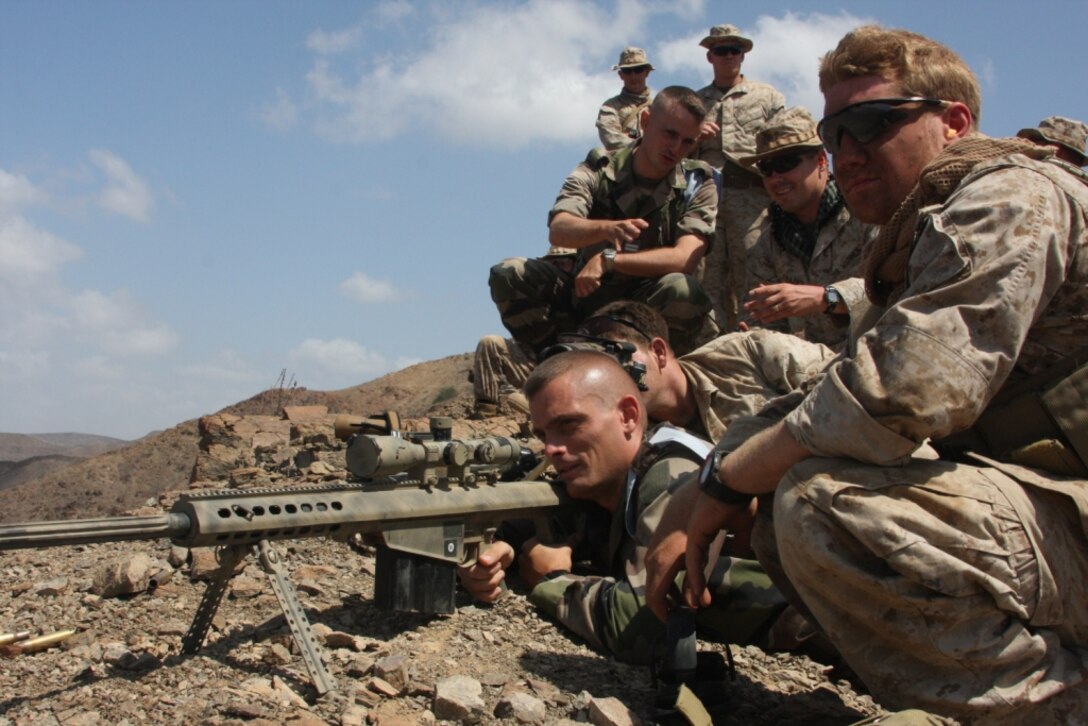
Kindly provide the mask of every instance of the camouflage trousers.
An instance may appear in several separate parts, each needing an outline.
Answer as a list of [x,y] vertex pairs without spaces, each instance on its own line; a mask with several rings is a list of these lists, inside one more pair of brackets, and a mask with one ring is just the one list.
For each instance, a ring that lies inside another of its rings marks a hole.
[[505,388],[520,390],[534,367],[535,363],[532,353],[515,341],[495,335],[488,335],[481,338],[476,349],[473,362],[473,383],[476,402],[499,403]]
[[714,246],[703,261],[700,280],[714,304],[723,332],[736,331],[739,318],[740,305],[747,293],[747,253],[757,242],[760,236],[761,216],[770,204],[770,199],[762,188],[738,188],[723,187],[719,202]]
[[[1001,465],[1001,469],[915,459],[905,467],[879,467],[841,459],[814,458],[794,466],[778,486],[770,518],[762,501],[752,541],[761,561],[785,595],[818,625],[882,705],[889,708],[920,708],[968,723],[1005,724],[1088,723],[1088,538],[1069,495],[1029,483],[1038,472]],[[1088,482],[1065,480],[1068,487],[1088,487]]]
[[720,332],[710,299],[695,277],[679,273],[670,273],[658,278],[639,278],[616,276],[606,279],[599,290],[587,297],[576,297],[574,290],[574,276],[545,261],[522,258],[509,258],[492,267],[489,280],[492,298],[498,309],[503,323],[514,339],[535,352],[555,343],[558,335],[576,330],[580,322],[606,303],[621,300],[633,300],[645,303],[659,311],[668,323],[671,345],[677,354],[683,354],[716,337]]
[[[537,585],[529,597],[536,606],[600,650],[610,653],[620,661],[641,664],[650,662],[665,633],[665,626],[646,605],[643,588],[625,579],[563,575]],[[727,643],[746,644],[761,643],[773,622],[786,607],[786,602],[757,561],[723,556],[718,559],[708,583],[712,594],[712,606],[698,611],[697,622],[701,634]]]

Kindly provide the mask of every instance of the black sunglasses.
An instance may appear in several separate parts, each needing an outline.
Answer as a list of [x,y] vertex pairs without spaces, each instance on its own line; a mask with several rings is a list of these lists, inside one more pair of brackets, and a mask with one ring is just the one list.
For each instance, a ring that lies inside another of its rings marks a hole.
[[743,54],[744,51],[739,46],[723,45],[718,45],[710,49],[711,53],[716,56],[737,55]]
[[650,71],[650,66],[646,65],[641,66],[624,68],[620,68],[620,73],[625,75],[636,74]]
[[[817,132],[826,149],[834,155],[840,152],[843,134],[848,133],[860,143],[865,144],[874,140],[892,126],[906,119],[910,111],[927,106],[937,107],[947,105],[947,101],[923,97],[876,99],[852,104],[829,116],[824,117],[818,124]],[[919,104],[916,109],[906,109],[902,107],[911,104]]]
[[775,174],[783,174],[791,171],[800,165],[810,154],[806,153],[791,153],[776,156],[758,161],[755,165],[761,176],[765,177],[769,177]]

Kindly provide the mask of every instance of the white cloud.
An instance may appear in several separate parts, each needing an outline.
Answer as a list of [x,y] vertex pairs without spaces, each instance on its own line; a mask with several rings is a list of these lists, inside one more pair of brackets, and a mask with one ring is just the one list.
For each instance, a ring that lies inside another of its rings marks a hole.
[[321,55],[333,55],[354,49],[358,46],[361,35],[361,30],[358,26],[328,33],[319,29],[311,32],[306,41],[306,46],[313,51]]
[[266,125],[276,130],[282,131],[292,128],[296,125],[298,117],[298,107],[283,88],[276,88],[276,99],[265,104],[261,109],[259,115]]
[[520,5],[487,5],[441,6],[429,23],[421,23],[418,34],[426,43],[419,52],[392,57],[355,58],[341,70],[325,55],[316,60],[306,80],[322,112],[315,122],[318,132],[332,139],[354,143],[384,139],[421,130],[462,143],[516,148],[541,139],[580,139],[586,136],[585,118],[593,118],[602,99],[614,94],[616,79],[607,69],[605,58],[638,34],[650,12],[642,2],[623,2],[611,13],[575,0],[534,0]]
[[38,202],[42,199],[43,195],[25,176],[12,174],[0,169],[0,215],[6,211],[14,211]]
[[72,297],[71,302],[72,323],[77,336],[95,342],[104,349],[117,355],[162,355],[174,349],[180,340],[178,334],[164,324],[148,320],[146,315],[127,290],[122,289],[110,295],[94,290],[87,290]]
[[399,22],[416,14],[415,7],[407,0],[386,0],[379,3],[375,9],[375,13],[380,20],[386,23],[392,23]]
[[339,287],[342,294],[352,299],[365,304],[385,303],[397,300],[402,296],[391,283],[370,277],[364,273],[356,271],[351,277],[341,283]]
[[28,287],[41,284],[44,278],[55,276],[63,264],[79,258],[83,253],[79,248],[38,227],[20,215],[6,215],[0,212],[0,280],[6,285]]
[[154,207],[154,200],[148,184],[132,170],[128,163],[119,156],[107,150],[95,149],[89,152],[90,159],[106,176],[106,186],[99,195],[98,202],[104,209],[140,222],[147,222]]
[[296,366],[298,383],[311,388],[324,389],[344,387],[364,382],[393,369],[389,361],[382,355],[369,350],[355,341],[339,338],[330,340],[306,339],[288,353],[288,359]]

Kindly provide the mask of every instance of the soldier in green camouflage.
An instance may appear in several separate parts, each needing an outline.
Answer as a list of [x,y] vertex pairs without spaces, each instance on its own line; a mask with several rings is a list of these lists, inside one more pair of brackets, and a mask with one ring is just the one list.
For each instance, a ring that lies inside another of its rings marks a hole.
[[[580,543],[595,546],[595,574],[576,574],[575,543],[547,547],[532,538],[523,543],[498,541],[481,554],[476,565],[459,571],[464,587],[478,599],[491,602],[499,596],[506,571],[517,561],[519,576],[531,586],[530,601],[594,646],[628,662],[648,663],[665,627],[645,607],[643,554],[672,490],[685,475],[691,476],[710,447],[707,442],[673,427],[656,428],[645,437],[647,419],[636,385],[612,357],[593,351],[572,351],[550,356],[535,369],[526,384],[534,430],[544,444],[545,452],[572,497],[596,502],[606,514],[603,525],[580,532]],[[746,643],[761,638],[786,605],[754,560],[729,555],[722,557],[710,578],[716,593],[717,609],[702,614],[701,624],[728,642]],[[743,542],[730,543],[735,554],[747,548]]]
[[510,258],[492,267],[488,284],[504,325],[516,340],[538,353],[555,342],[558,334],[574,330],[580,320],[604,303],[619,299],[636,299],[657,308],[667,320],[676,350],[686,352],[719,334],[711,302],[699,282],[692,276],[710,243],[717,207],[717,191],[710,166],[684,158],[692,151],[704,113],[702,103],[692,90],[676,86],[665,88],[643,114],[643,136],[633,145],[611,153],[595,150],[566,180],[549,217],[549,241],[554,245],[579,250],[575,273],[568,274],[536,259]]

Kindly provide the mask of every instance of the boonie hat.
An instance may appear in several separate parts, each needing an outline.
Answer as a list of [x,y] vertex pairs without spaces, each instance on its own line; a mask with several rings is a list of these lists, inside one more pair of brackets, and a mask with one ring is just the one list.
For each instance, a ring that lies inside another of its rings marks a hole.
[[650,70],[654,70],[648,59],[646,52],[642,48],[634,47],[626,47],[621,52],[618,63],[612,67],[613,71],[629,68],[645,66],[649,66]]
[[751,51],[753,47],[753,42],[748,38],[742,35],[740,29],[736,26],[730,24],[714,25],[710,30],[709,34],[700,41],[700,46],[704,47],[709,49],[718,45],[729,44],[735,44],[745,52]]
[[1018,137],[1028,139],[1034,142],[1056,144],[1076,154],[1079,160],[1078,165],[1083,167],[1088,161],[1086,154],[1086,144],[1088,144],[1088,127],[1083,122],[1059,116],[1053,116],[1045,119],[1035,128],[1028,128],[1022,129],[1017,133]]
[[756,133],[756,155],[742,157],[737,161],[744,166],[752,167],[760,160],[778,155],[790,150],[815,149],[821,148],[822,144],[817,134],[817,124],[811,113],[803,107],[797,106],[781,111],[767,121]]

